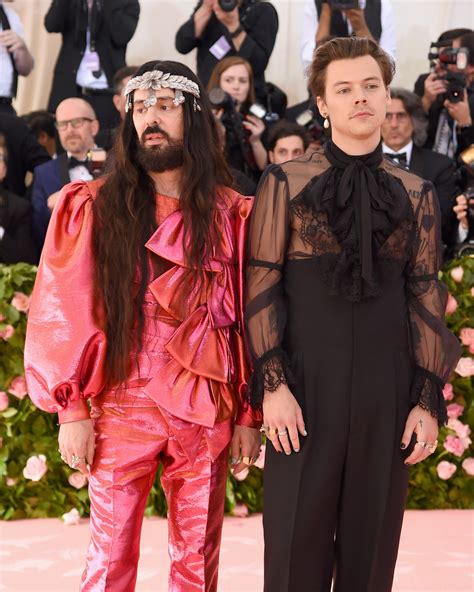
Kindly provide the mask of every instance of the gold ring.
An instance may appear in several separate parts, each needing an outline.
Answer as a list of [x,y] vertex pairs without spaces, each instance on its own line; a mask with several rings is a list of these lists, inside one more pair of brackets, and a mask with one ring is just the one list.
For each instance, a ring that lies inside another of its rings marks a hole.
[[271,428],[269,427],[267,431],[267,433],[269,436],[273,436],[278,434],[278,429],[276,428]]
[[253,463],[254,462],[252,457],[247,456],[243,456],[241,460],[242,463],[248,466],[251,466]]

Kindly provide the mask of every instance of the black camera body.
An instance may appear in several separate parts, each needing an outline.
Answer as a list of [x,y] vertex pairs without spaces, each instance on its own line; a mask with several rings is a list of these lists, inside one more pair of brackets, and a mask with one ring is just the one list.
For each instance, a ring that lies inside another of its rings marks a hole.
[[441,97],[440,101],[448,100],[449,102],[454,103],[462,102],[464,97],[464,92],[466,88],[467,84],[466,79],[462,74],[448,71],[445,74],[438,76],[438,79],[445,80],[447,83],[446,92]]
[[218,0],[219,5],[222,10],[226,12],[230,12],[234,10],[237,6],[238,4],[237,0]]
[[332,10],[339,10],[339,11],[351,9],[355,9],[359,8],[359,4],[358,0],[327,0]]

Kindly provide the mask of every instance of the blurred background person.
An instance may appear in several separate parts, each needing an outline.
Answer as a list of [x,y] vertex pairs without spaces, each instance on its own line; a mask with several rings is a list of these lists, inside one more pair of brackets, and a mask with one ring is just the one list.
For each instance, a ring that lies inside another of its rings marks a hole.
[[38,143],[45,148],[49,155],[53,159],[57,157],[57,138],[54,115],[44,110],[39,110],[37,111],[33,111],[22,117],[29,128],[35,136]]
[[[225,130],[225,153],[230,166],[241,171],[248,177],[257,182],[268,161],[267,152],[262,142],[262,136],[265,131],[265,124],[262,119],[250,113],[250,109],[255,102],[255,94],[253,72],[249,62],[238,56],[224,58],[218,63],[211,75],[207,88],[214,108]],[[215,89],[221,89],[222,93],[214,93]]]
[[5,5],[4,1],[0,0],[0,112],[11,114],[16,113],[12,106],[12,101],[16,96],[19,75],[28,76],[34,67],[34,60],[24,40],[24,31],[22,23],[19,17],[12,7]]
[[31,205],[28,200],[17,195],[6,189],[3,184],[7,171],[8,150],[5,136],[0,133],[0,264],[12,264],[22,262],[34,264],[38,262],[37,249],[31,232]]
[[43,146],[39,144],[34,134],[28,127],[23,119],[15,115],[11,115],[0,112],[0,132],[5,136],[6,140],[9,157],[9,163],[6,176],[3,183],[5,188],[20,196],[30,197],[29,188],[27,185],[27,178],[28,174],[32,174],[36,167],[50,160],[50,156]]
[[126,49],[136,30],[140,9],[138,0],[53,0],[45,18],[45,26],[48,33],[62,33],[62,44],[55,68],[48,108],[49,112],[54,112],[61,101],[70,97],[81,97],[90,102],[103,129],[115,127],[120,119],[113,105],[113,78],[116,72],[125,65]]
[[77,98],[70,98],[63,101],[59,104],[56,113],[56,124],[61,144],[65,152],[56,159],[37,167],[34,172],[34,177],[32,197],[33,217],[33,229],[35,237],[40,247],[43,245],[52,211],[56,203],[63,186],[72,181],[93,179],[89,153],[95,146],[95,138],[99,130],[99,123],[91,106],[87,101]]
[[223,58],[237,55],[247,60],[251,65],[254,74],[256,95],[261,103],[266,102],[265,71],[274,47],[278,28],[278,14],[272,3],[255,0],[200,0],[189,20],[184,23],[177,32],[175,42],[177,51],[185,55],[197,47],[197,73],[204,86],[208,86],[211,74],[218,63]]
[[269,162],[273,164],[280,164],[300,157],[304,155],[310,144],[311,140],[311,136],[305,128],[295,123],[284,121],[280,121],[273,126],[269,132],[267,144]]
[[431,60],[431,73],[418,76],[414,90],[421,98],[423,107],[429,118],[428,136],[426,146],[442,154],[457,158],[461,152],[474,143],[474,129],[473,125],[474,109],[474,32],[469,29],[454,29],[442,33],[439,37],[437,43],[431,45],[429,56]]
[[441,213],[443,242],[451,249],[454,243],[453,231],[455,224],[455,218],[453,214],[453,207],[455,203],[455,197],[458,192],[455,181],[455,163],[451,158],[422,147],[426,140],[428,122],[422,107],[420,98],[415,94],[407,90],[398,88],[391,88],[391,104],[387,106],[386,117],[381,129],[384,153],[412,172],[424,179],[431,181],[435,187],[440,206]]
[[[387,52],[394,58],[396,57],[396,40],[393,11],[390,0],[358,0],[342,2],[335,0],[305,0],[302,34],[300,49],[303,67],[305,72],[312,61],[315,45],[328,36],[347,37],[353,34],[359,37],[367,37],[376,41]],[[348,8],[343,9],[344,5]]]

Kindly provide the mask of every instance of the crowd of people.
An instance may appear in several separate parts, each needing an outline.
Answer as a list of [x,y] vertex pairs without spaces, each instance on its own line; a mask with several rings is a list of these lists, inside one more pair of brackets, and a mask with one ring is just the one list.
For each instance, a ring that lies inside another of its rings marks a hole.
[[[53,0],[43,20],[46,31],[62,33],[62,43],[46,108],[18,116],[13,107],[19,76],[28,76],[35,66],[18,14],[5,1],[0,3],[0,142],[2,163],[0,225],[0,262],[38,262],[52,211],[62,186],[76,179],[91,179],[106,172],[113,161],[114,136],[125,114],[124,87],[137,68],[126,64],[126,48],[135,33],[141,9],[138,0],[101,1],[95,0]],[[200,0],[189,19],[176,31],[175,48],[184,55],[197,48],[196,73],[208,91],[222,134],[222,148],[234,177],[235,188],[244,195],[253,195],[266,165],[291,160],[320,147],[330,137],[311,93],[303,103],[288,106],[285,91],[266,79],[265,72],[275,44],[279,24],[277,11],[271,2],[252,0],[221,1]],[[472,248],[474,229],[474,125],[474,32],[467,28],[444,31],[430,49],[430,68],[417,79],[413,89],[391,88],[392,99],[382,131],[384,153],[401,166],[434,183],[442,215],[442,235],[446,259]],[[335,36],[353,35],[375,39],[393,58],[397,54],[391,0],[361,0],[346,9],[334,8],[331,0],[305,0],[303,32],[300,45],[302,77],[316,46]]]

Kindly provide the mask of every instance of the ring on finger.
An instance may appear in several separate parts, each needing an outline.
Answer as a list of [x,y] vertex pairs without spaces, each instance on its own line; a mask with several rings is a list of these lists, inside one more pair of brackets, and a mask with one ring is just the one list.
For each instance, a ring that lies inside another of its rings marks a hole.
[[279,429],[275,428],[268,427],[267,432],[267,433],[269,436],[273,436],[278,434],[278,430]]
[[71,461],[70,466],[73,468],[75,468],[82,463],[85,459],[84,457],[80,457],[74,454],[71,457]]
[[282,431],[278,431],[278,436],[280,437],[284,436],[288,436],[288,432],[286,429]]
[[241,460],[242,463],[248,466],[250,466],[255,462],[253,459],[253,457],[247,456],[243,456]]

